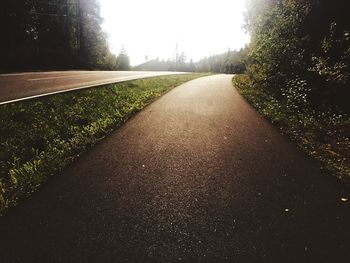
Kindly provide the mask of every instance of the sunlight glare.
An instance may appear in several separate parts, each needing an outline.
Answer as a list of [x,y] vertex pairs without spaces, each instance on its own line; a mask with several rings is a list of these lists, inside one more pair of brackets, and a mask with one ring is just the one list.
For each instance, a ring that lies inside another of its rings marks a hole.
[[103,29],[107,32],[109,42],[111,49],[114,53],[118,54],[123,45],[130,56],[132,66],[145,62],[147,55],[149,60],[157,58],[162,59],[172,59],[176,49],[176,45],[179,53],[184,52],[187,58],[196,61],[206,56],[222,53],[230,49],[239,49],[249,42],[249,37],[242,28],[244,21],[245,0],[221,0],[211,1],[189,0],[179,0],[175,1],[167,0],[147,0],[149,1],[135,0],[120,1],[112,0],[100,0],[101,8],[101,14],[104,19]]

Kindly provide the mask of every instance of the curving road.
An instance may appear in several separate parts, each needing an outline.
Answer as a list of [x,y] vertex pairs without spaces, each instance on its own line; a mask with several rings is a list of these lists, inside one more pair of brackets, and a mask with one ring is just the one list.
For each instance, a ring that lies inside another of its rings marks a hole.
[[72,90],[92,87],[107,84],[137,79],[165,75],[184,74],[180,72],[156,72],[134,71],[57,71],[53,72],[36,72],[7,74],[0,74],[0,105],[26,99],[58,93]]
[[0,262],[211,262],[268,262],[348,262],[350,255],[350,203],[341,201],[341,197],[348,197],[349,188],[328,175],[322,173],[315,162],[309,159],[267,122],[258,115],[237,93],[231,83],[231,76],[217,75],[194,80],[174,89],[146,108],[84,155],[25,202],[0,219]]

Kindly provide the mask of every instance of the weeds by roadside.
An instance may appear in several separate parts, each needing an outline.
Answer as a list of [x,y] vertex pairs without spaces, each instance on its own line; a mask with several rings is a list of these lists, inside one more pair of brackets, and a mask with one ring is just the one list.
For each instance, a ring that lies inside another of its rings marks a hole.
[[128,118],[148,104],[153,100],[172,88],[192,79],[200,77],[205,74],[188,74],[186,75],[175,75],[138,80],[79,91],[71,92],[15,103],[0,106],[0,214],[6,209],[17,204],[20,199],[31,194],[51,176],[61,170],[99,140],[100,140],[117,127],[123,124]]
[[238,90],[252,105],[261,114],[277,126],[280,130],[294,141],[305,151],[311,156],[320,162],[323,167],[327,169],[333,174],[345,182],[350,182],[350,116],[341,112],[336,113],[329,111],[325,112],[317,111],[309,108],[298,111],[293,110],[286,104],[278,100],[265,90],[255,87],[250,81],[249,77],[245,75],[239,75],[234,78],[233,81]]

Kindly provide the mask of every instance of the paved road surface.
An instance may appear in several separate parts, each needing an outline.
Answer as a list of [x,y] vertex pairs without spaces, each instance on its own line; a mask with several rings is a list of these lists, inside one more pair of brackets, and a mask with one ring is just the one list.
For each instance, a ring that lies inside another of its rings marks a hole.
[[324,175],[318,170],[317,166],[256,113],[237,93],[231,85],[231,76],[220,75],[197,79],[174,89],[139,113],[122,127],[85,154],[61,174],[55,177],[40,191],[0,220],[0,262],[204,262],[279,262],[350,262],[350,216],[349,203],[341,202],[341,198],[349,194],[349,189],[330,176]]
[[113,83],[142,78],[155,76],[175,74],[182,74],[177,72],[160,72],[126,71],[58,71],[54,72],[36,72],[28,73],[6,74],[0,74],[0,105],[6,103],[32,97],[61,92],[74,89],[84,88],[106,84]]

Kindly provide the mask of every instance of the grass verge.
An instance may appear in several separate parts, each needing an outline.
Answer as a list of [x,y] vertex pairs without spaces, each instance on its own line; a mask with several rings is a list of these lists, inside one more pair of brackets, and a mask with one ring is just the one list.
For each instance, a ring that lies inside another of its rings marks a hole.
[[247,99],[256,110],[276,126],[285,134],[295,142],[307,153],[321,163],[321,167],[326,169],[344,182],[350,183],[350,116],[347,114],[337,114],[330,112],[320,112],[310,109],[303,110],[302,112],[292,112],[284,104],[262,89],[256,88],[251,85],[249,79],[245,74],[234,77],[233,82],[240,94]]
[[59,94],[0,106],[0,215],[8,208],[17,204],[20,199],[31,194],[51,176],[61,170],[94,144],[122,124],[131,116],[155,99],[171,89],[185,82],[206,75],[204,74],[187,74],[185,75],[174,75],[131,81],[95,88]]

